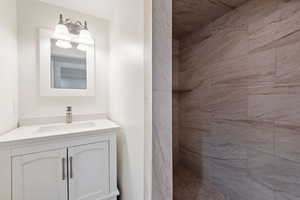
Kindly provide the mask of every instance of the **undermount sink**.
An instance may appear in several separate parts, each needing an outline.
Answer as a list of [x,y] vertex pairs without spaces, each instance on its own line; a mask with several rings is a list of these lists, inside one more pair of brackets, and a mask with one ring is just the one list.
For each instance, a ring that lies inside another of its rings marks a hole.
[[59,131],[70,131],[78,129],[86,129],[94,127],[96,125],[92,122],[81,122],[79,123],[72,123],[68,124],[56,125],[40,127],[37,132],[40,133],[46,132]]

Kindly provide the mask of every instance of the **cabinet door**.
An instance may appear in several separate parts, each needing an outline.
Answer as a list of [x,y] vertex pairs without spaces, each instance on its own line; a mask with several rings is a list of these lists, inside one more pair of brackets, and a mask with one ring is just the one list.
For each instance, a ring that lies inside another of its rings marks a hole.
[[15,157],[12,160],[12,192],[13,200],[67,200],[67,152],[65,148],[61,150],[57,150],[45,152],[31,154]]
[[109,164],[109,142],[102,142],[100,143],[91,144],[74,147],[68,149],[69,165],[69,200],[96,200],[109,193],[109,179],[110,175]]

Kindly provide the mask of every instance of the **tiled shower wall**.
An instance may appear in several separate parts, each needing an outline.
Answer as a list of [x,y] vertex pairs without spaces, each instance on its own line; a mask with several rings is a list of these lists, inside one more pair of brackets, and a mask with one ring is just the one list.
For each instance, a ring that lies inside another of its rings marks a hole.
[[225,196],[229,200],[300,200],[300,194],[300,30],[300,0],[250,0],[249,2],[214,22],[205,28],[185,38],[180,44],[180,87],[193,88],[192,92],[182,93],[180,97],[180,154],[181,160],[189,165],[202,176],[203,180],[214,184]]

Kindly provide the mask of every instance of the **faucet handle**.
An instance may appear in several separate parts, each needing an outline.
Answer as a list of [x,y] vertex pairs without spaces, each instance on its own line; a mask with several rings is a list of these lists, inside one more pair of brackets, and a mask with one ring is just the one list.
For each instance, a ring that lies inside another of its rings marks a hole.
[[72,111],[72,106],[68,106],[65,108],[67,109],[65,110],[69,112]]

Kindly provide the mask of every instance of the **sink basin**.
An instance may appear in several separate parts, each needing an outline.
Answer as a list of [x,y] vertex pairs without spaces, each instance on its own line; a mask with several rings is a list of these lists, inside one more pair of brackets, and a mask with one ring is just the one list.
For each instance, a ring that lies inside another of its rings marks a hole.
[[40,127],[37,132],[41,133],[45,132],[62,131],[72,131],[80,129],[80,130],[85,129],[91,128],[95,126],[96,125],[92,122],[82,122],[80,123],[74,123],[68,124],[56,125]]

